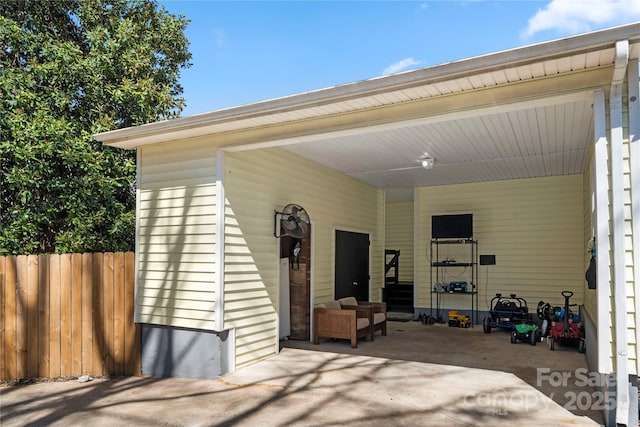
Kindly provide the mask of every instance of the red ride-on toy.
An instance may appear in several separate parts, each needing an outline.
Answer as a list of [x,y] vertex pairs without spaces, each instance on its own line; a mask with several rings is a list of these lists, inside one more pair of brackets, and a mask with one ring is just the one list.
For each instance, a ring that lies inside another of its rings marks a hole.
[[563,309],[555,314],[555,319],[552,323],[547,338],[550,350],[554,351],[556,342],[571,343],[577,343],[579,352],[584,353],[586,349],[584,333],[584,329],[580,321],[579,315],[573,314],[570,309],[571,306],[575,306],[577,304],[569,304],[569,299],[573,296],[573,292],[569,291],[561,291],[565,301]]

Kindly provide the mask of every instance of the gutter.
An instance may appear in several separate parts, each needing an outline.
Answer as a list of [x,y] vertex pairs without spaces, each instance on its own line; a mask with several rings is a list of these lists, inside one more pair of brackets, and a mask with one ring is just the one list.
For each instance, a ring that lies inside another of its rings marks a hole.
[[625,274],[625,216],[623,138],[622,90],[629,58],[629,40],[616,41],[616,53],[610,95],[611,151],[611,176],[613,253],[612,253],[614,297],[615,347],[616,403],[616,424],[628,426],[629,418],[629,384],[627,324],[627,296]]

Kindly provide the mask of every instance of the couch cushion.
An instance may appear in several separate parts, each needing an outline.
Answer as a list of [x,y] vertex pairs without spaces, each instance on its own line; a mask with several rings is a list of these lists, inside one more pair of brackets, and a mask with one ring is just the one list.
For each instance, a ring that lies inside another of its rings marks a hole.
[[373,314],[373,321],[374,325],[385,321],[386,317],[386,314],[384,313],[378,312]]
[[357,306],[358,304],[356,298],[351,296],[352,297],[345,297],[338,300],[341,306],[346,306],[344,305],[351,306]]
[[330,301],[328,301],[322,304],[325,306],[322,308],[333,309],[341,309],[341,306],[339,302],[334,300]]
[[356,328],[359,330],[369,326],[369,320],[366,318],[357,318],[356,321]]

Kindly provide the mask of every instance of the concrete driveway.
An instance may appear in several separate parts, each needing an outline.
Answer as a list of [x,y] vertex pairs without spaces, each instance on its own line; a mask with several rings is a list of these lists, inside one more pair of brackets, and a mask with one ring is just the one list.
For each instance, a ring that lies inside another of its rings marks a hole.
[[[73,381],[41,383],[0,388],[1,426],[45,425],[62,426],[88,425],[97,426],[135,425],[194,426],[331,426],[335,425],[366,426],[417,426],[501,426],[526,425],[530,426],[599,425],[592,418],[572,413],[551,398],[548,391],[538,389],[512,373],[493,370],[371,356],[351,353],[347,342],[328,342],[308,349],[286,348],[278,355],[215,380],[132,378],[105,380],[97,379],[87,383]],[[482,339],[479,330],[442,330],[413,322],[403,323],[390,322],[389,337],[377,337],[373,343],[362,341],[354,352],[360,352],[407,338],[409,334],[435,339],[436,334]],[[507,348],[520,351],[549,352],[546,347],[523,344]],[[492,334],[483,340],[508,340],[508,334]],[[343,349],[342,353],[330,351],[331,346]]]

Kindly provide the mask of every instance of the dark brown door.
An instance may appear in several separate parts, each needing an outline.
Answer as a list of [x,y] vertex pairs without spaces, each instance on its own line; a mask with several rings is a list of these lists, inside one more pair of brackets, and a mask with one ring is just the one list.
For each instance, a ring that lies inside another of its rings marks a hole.
[[338,299],[343,297],[352,296],[361,301],[367,301],[369,298],[369,234],[336,230],[335,273],[335,298]]

